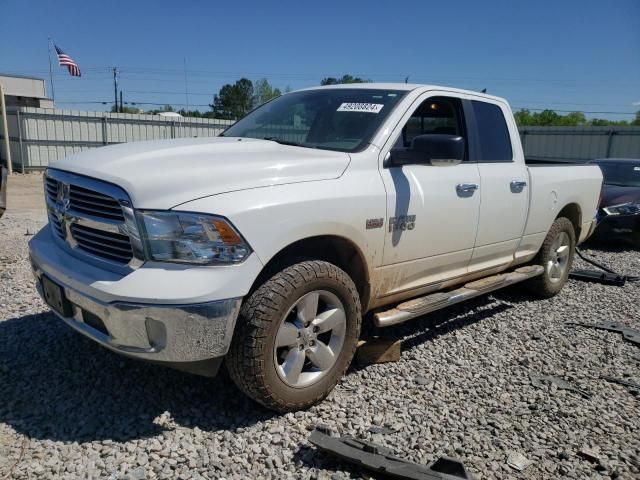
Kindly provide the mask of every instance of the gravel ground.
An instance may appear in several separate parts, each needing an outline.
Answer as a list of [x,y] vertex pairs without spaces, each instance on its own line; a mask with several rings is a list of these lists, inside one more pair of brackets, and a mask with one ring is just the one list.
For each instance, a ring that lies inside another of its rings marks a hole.
[[[122,358],[79,336],[54,317],[36,295],[27,259],[28,236],[45,222],[41,211],[15,209],[0,220],[0,478],[131,478],[365,478],[367,473],[314,451],[306,440],[312,427],[319,422],[342,434],[349,434],[386,445],[405,458],[425,464],[444,454],[461,458],[477,479],[520,478],[640,478],[640,397],[628,388],[599,379],[602,374],[640,382],[640,349],[614,333],[565,326],[566,321],[592,322],[612,319],[640,329],[640,283],[619,288],[571,281],[560,295],[551,300],[534,301],[512,289],[437,313],[385,333],[389,338],[402,339],[402,357],[400,362],[352,368],[342,383],[322,405],[295,414],[277,415],[247,401],[224,374],[212,380]],[[637,250],[592,247],[594,256],[622,272],[640,273],[640,256]],[[556,375],[589,393],[589,398],[548,384],[541,389],[531,385],[529,374]],[[518,452],[533,462],[521,473],[505,464],[510,452]],[[586,447],[596,451],[601,462],[591,462],[578,454]],[[373,426],[387,427],[380,434],[369,430]]]

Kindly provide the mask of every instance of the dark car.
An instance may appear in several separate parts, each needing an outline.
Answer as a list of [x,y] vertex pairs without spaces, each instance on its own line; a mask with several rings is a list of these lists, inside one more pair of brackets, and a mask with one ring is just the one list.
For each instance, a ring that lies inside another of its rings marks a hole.
[[594,234],[594,239],[606,240],[621,239],[633,242],[636,246],[640,246],[640,159],[598,159],[588,162],[600,165],[603,174],[604,182],[598,215],[598,225]]

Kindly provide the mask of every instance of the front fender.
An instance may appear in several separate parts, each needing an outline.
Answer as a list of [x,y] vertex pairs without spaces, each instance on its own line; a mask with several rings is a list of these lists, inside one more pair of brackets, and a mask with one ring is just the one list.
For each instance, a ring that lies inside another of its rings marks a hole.
[[385,228],[366,229],[367,219],[384,219],[386,210],[385,198],[379,175],[354,175],[333,180],[308,182],[233,192],[200,199],[180,205],[179,210],[223,215],[230,220],[248,242],[264,265],[286,246],[303,239],[325,235],[331,235],[348,239],[360,249],[368,266],[371,277],[372,269],[381,264]]

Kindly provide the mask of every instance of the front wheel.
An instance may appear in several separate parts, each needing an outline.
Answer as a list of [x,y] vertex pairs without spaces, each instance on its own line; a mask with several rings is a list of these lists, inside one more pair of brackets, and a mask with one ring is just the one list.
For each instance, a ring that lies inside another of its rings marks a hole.
[[319,402],[326,397],[343,376],[353,357],[361,328],[361,312],[358,292],[351,278],[337,266],[323,261],[305,261],[286,268],[269,279],[250,295],[241,309],[232,343],[226,359],[226,365],[232,379],[241,390],[251,398],[271,409],[282,412],[306,408]]
[[561,217],[554,221],[544,241],[540,250],[532,262],[535,265],[540,265],[544,267],[544,273],[526,283],[527,288],[533,293],[544,298],[548,298],[557,294],[563,287],[567,281],[574,260],[576,240],[574,226],[567,218]]

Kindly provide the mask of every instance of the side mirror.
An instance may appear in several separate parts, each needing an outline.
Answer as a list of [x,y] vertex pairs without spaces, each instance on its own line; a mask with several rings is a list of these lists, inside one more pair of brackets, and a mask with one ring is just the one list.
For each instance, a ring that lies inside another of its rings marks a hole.
[[393,165],[420,164],[438,166],[451,166],[460,164],[463,161],[465,152],[465,142],[463,138],[457,135],[441,134],[425,134],[414,137],[410,148],[402,151],[393,152],[391,159]]

